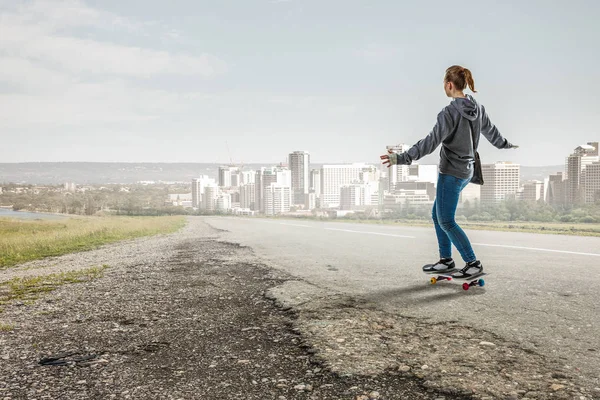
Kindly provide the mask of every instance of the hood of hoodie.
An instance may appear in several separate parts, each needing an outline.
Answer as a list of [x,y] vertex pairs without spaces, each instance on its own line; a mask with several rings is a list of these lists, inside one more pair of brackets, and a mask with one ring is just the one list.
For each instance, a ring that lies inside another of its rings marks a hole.
[[462,116],[471,121],[475,121],[479,115],[479,108],[474,98],[467,94],[465,98],[455,98],[450,104],[455,107]]

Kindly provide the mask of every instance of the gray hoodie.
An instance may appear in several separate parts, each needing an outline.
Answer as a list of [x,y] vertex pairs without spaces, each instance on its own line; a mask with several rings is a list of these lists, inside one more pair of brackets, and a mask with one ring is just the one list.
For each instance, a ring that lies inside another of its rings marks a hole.
[[[473,173],[474,151],[478,146],[480,132],[489,140],[491,144],[500,149],[510,148],[514,146],[504,138],[490,120],[483,106],[478,104],[472,96],[468,94],[466,98],[456,98],[438,114],[436,124],[428,136],[418,142],[407,151],[397,155],[397,164],[410,165],[413,160],[417,160],[431,153],[441,144],[439,172],[450,175],[463,179],[470,179]],[[477,133],[474,138],[474,144],[471,129]]]

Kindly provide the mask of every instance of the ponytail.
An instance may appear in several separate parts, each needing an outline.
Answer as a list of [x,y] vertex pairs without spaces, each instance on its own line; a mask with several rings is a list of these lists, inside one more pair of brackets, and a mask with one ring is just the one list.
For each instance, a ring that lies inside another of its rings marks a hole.
[[475,87],[474,80],[472,74],[470,70],[466,68],[464,68],[464,73],[466,82],[469,88],[473,93],[477,93],[477,90],[476,92]]
[[449,67],[446,71],[444,80],[448,82],[452,82],[457,89],[462,91],[468,86],[472,92],[476,93],[474,81],[472,74],[470,70],[461,66],[456,65]]

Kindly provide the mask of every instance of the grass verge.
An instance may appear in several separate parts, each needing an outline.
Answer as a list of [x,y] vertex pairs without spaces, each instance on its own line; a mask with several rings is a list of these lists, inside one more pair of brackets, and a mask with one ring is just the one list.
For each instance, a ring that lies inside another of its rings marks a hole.
[[8,332],[13,330],[14,328],[14,326],[13,325],[0,323],[0,332]]
[[103,276],[104,271],[108,266],[104,265],[101,267],[93,267],[85,269],[46,275],[22,278],[17,278],[4,282],[0,283],[0,307],[14,301],[22,301],[28,303],[33,302],[38,299],[41,294],[50,292],[62,285],[89,281]]
[[0,218],[0,269],[4,269],[20,263],[52,256],[57,256],[73,252],[89,250],[104,244],[112,243],[117,241],[158,234],[175,232],[185,225],[185,218],[181,216],[155,217],[132,217],[112,216],[110,217],[89,217],[71,218],[59,221],[29,221]]

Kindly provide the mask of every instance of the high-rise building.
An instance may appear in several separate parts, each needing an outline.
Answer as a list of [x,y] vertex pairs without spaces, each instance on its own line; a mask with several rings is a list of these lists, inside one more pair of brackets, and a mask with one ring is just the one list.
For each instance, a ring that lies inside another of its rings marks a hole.
[[192,207],[198,208],[202,208],[202,200],[204,192],[205,187],[210,184],[216,184],[214,179],[210,178],[205,175],[203,175],[198,178],[192,179]]
[[414,191],[419,190],[425,190],[431,200],[434,200],[436,196],[436,190],[435,186],[433,182],[409,181],[399,182],[395,184],[394,192],[402,190],[410,190]]
[[556,206],[561,206],[566,204],[566,193],[567,189],[566,182],[563,178],[563,172],[558,172],[557,174],[549,175],[546,193],[546,202],[551,205]]
[[567,204],[581,204],[585,202],[585,189],[583,184],[586,167],[591,164],[600,161],[600,157],[598,155],[598,142],[592,142],[585,145],[582,145],[575,148],[573,153],[566,158],[566,200]]
[[470,205],[480,204],[481,194],[481,185],[478,185],[470,183],[462,190],[460,196],[459,200],[459,204],[464,205],[468,201]]
[[[257,210],[263,213],[266,213],[265,204],[265,193],[271,184],[275,183],[281,186],[286,186],[291,187],[291,172],[288,168],[281,166],[275,166],[277,167],[262,168],[256,172],[255,190],[256,188],[255,197],[255,206]],[[289,199],[290,204],[292,199]]]
[[305,205],[305,195],[309,193],[310,185],[310,157],[309,153],[302,151],[295,151],[289,154],[289,168],[291,171],[291,185],[293,193],[293,204],[298,205]]
[[240,171],[240,184],[244,184],[255,183],[256,177],[256,171],[252,170],[244,170]]
[[[409,165],[393,165],[388,168],[389,173],[388,178],[389,187],[388,190],[393,191],[396,183],[408,180],[409,174]],[[399,154],[408,151],[412,146],[405,144],[399,144],[397,145],[390,145],[386,146],[386,150],[391,150],[394,152]]]
[[271,183],[265,190],[264,202],[265,208],[264,213],[267,215],[276,215],[288,212],[290,211],[291,202],[290,201],[292,197],[291,194],[292,193],[291,186],[275,183]]
[[204,187],[204,191],[202,203],[202,209],[206,211],[214,211],[217,205],[216,203],[219,193],[219,188],[215,183],[210,183]]
[[341,186],[340,191],[340,210],[350,210],[363,209],[370,206],[378,206],[378,196],[376,195],[378,191],[378,182],[371,181],[367,183],[353,183]]
[[481,204],[497,204],[502,201],[509,198],[515,198],[519,189],[520,175],[520,165],[510,162],[498,162],[494,164],[482,164],[482,172],[485,184],[481,188]]
[[586,167],[584,178],[584,200],[586,204],[593,204],[600,201],[600,162],[594,162]]
[[227,193],[220,193],[222,194],[218,195],[215,201],[215,206],[216,210],[221,211],[226,211],[232,208],[232,198],[231,194]]
[[321,169],[321,191],[320,206],[323,208],[332,208],[339,207],[340,203],[340,188],[344,185],[360,181],[360,174],[365,170],[370,171],[374,166],[361,163],[355,163],[353,164],[327,165],[323,165]]
[[544,182],[536,180],[525,182],[523,186],[523,190],[521,200],[525,201],[536,202],[544,199]]
[[438,165],[417,164],[413,164],[409,166],[408,172],[407,181],[430,182],[434,183],[434,187],[437,183],[439,173]]
[[[239,186],[239,179],[237,176],[239,173],[239,167],[230,165],[220,166],[218,170],[218,181],[219,187],[226,187]],[[233,185],[234,182],[237,185]]]
[[245,209],[256,210],[255,200],[256,198],[256,187],[255,183],[249,183],[243,184],[240,188],[240,207]]

